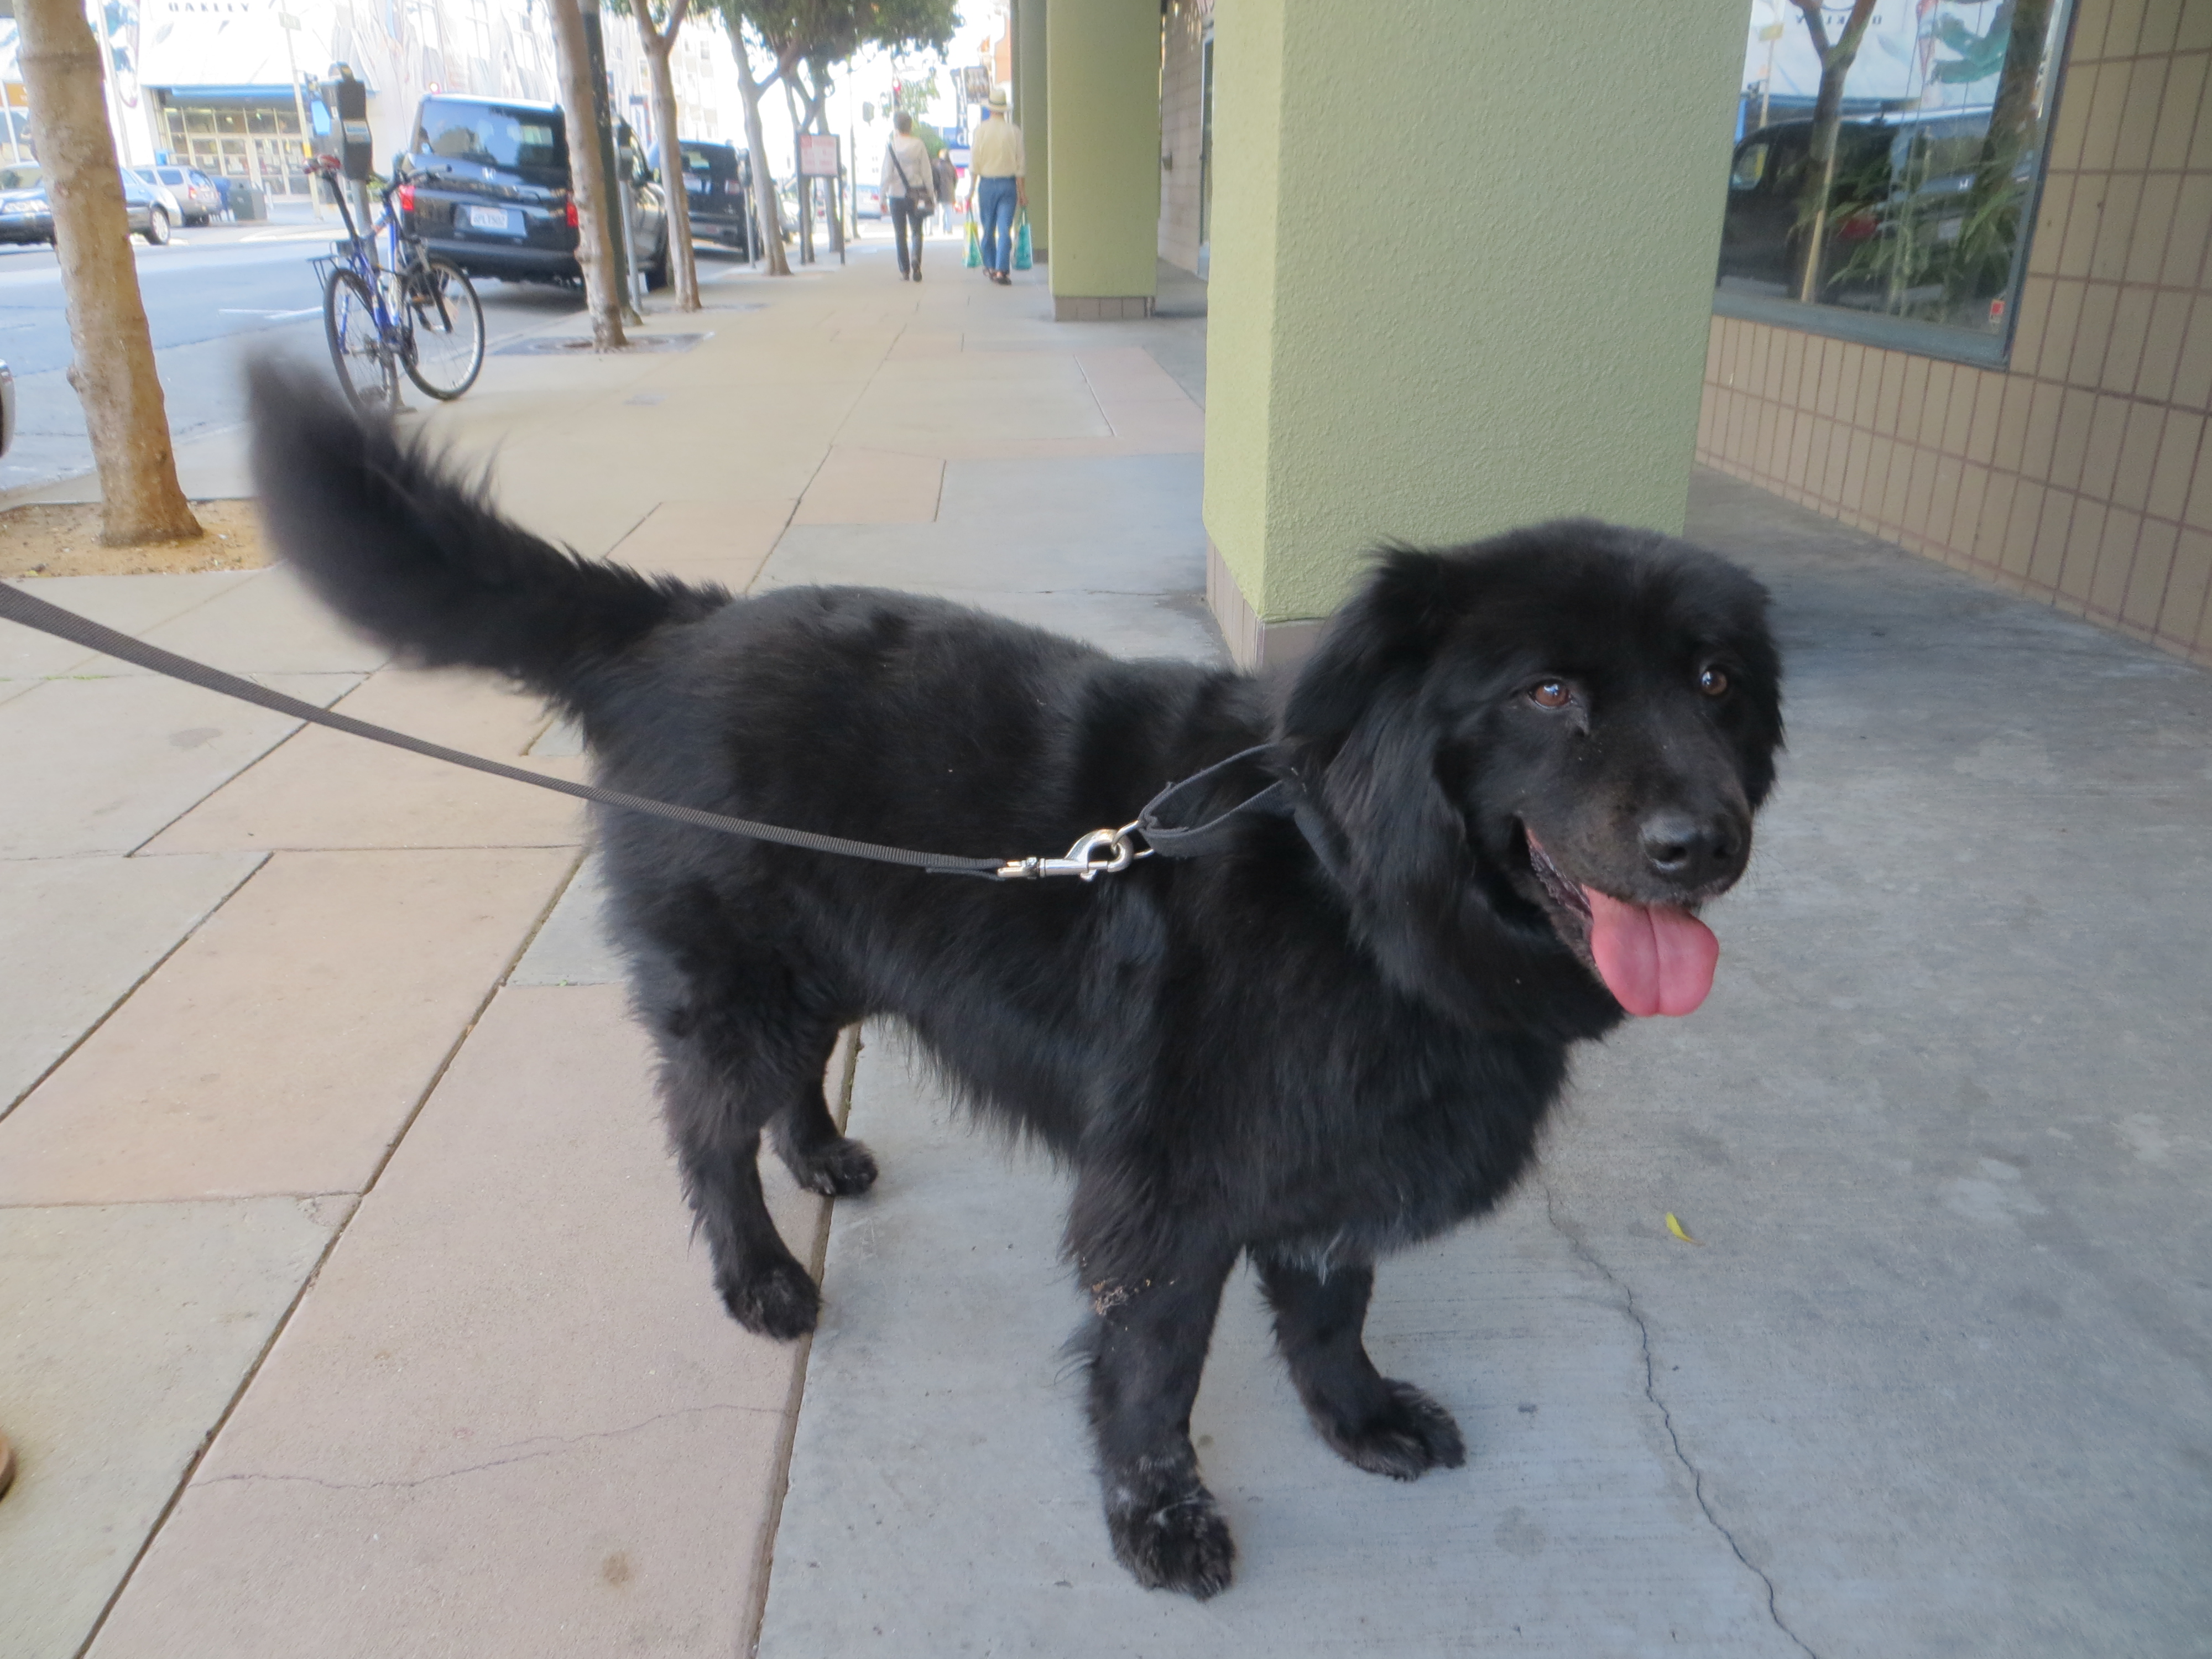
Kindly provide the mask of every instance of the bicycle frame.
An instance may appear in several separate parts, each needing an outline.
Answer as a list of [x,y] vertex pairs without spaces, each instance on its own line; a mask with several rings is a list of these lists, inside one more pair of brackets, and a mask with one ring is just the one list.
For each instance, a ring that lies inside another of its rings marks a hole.
[[[387,399],[393,407],[398,407],[398,375],[411,340],[411,329],[392,303],[392,283],[406,264],[410,239],[402,229],[392,208],[391,186],[380,189],[380,212],[364,234],[355,216],[351,203],[334,165],[310,169],[328,188],[337,206],[346,234],[343,240],[334,243],[332,254],[310,260],[327,286],[330,271],[342,264],[359,278],[370,297],[372,323],[376,334],[379,364],[386,380]],[[383,232],[388,246],[386,261],[380,266],[376,239]]]

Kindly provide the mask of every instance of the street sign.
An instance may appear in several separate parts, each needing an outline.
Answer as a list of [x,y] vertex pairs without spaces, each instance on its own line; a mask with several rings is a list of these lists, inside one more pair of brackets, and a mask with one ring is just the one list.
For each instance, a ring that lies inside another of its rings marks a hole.
[[799,138],[799,173],[807,177],[836,178],[840,174],[839,155],[840,136],[833,134],[800,134]]
[[988,64],[973,64],[962,67],[963,94],[967,102],[977,104],[988,103],[992,91],[993,70]]

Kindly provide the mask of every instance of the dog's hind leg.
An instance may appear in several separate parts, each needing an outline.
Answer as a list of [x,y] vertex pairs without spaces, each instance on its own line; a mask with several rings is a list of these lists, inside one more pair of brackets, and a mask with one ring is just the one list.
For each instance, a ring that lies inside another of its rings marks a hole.
[[1236,1550],[1227,1525],[1200,1477],[1188,1426],[1222,1289],[1234,1252],[1166,1256],[1152,1270],[1085,1284],[1097,1317],[1079,1343],[1090,1358],[1089,1408],[1097,1451],[1108,1526],[1116,1556],[1142,1584],[1207,1598],[1230,1583]]
[[821,1301],[815,1284],[781,1240],[765,1206],[757,1161],[762,1131],[794,1117],[807,1134],[826,1127],[829,1138],[805,1143],[874,1173],[866,1149],[838,1135],[823,1102],[822,1080],[839,1028],[836,1020],[810,1016],[786,1000],[696,996],[652,1019],[660,1053],[664,1111],[696,1223],[709,1248],[717,1289],[732,1316],[750,1330],[787,1340],[814,1329]]
[[1364,1347],[1362,1331],[1372,1290],[1373,1269],[1364,1263],[1335,1267],[1323,1273],[1301,1263],[1255,1255],[1264,1292],[1274,1312],[1278,1343],[1301,1399],[1321,1436],[1342,1456],[1364,1470],[1412,1480],[1433,1467],[1458,1468],[1465,1460],[1464,1439],[1450,1414],[1419,1389],[1380,1375]]

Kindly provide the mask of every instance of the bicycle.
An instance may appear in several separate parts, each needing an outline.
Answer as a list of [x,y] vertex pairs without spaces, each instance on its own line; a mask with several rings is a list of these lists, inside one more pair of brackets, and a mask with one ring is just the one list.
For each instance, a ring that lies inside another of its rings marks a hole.
[[[380,213],[364,234],[357,224],[333,156],[310,161],[308,173],[327,185],[345,226],[345,239],[334,244],[332,254],[311,262],[323,276],[323,307],[326,338],[342,388],[353,405],[363,410],[398,409],[401,373],[428,397],[445,402],[459,397],[472,385],[481,370],[485,343],[481,303],[466,274],[448,260],[426,253],[419,239],[403,226],[399,216],[411,209],[412,180],[379,190]],[[389,254],[380,262],[375,239],[386,235]]]

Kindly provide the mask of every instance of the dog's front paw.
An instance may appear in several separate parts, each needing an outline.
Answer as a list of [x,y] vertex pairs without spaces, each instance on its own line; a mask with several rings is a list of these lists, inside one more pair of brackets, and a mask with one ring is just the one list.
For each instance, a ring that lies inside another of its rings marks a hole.
[[715,1283],[729,1315],[746,1329],[781,1340],[793,1340],[816,1329],[821,1299],[814,1282],[799,1262],[787,1258],[749,1265],[744,1272],[719,1273]]
[[1464,1437],[1449,1413],[1420,1389],[1405,1382],[1385,1378],[1382,1398],[1355,1421],[1316,1409],[1313,1420],[1326,1441],[1343,1457],[1362,1469],[1405,1480],[1412,1480],[1433,1468],[1460,1468],[1466,1460]]
[[822,1146],[787,1156],[786,1164],[800,1186],[829,1198],[852,1196],[869,1191],[878,1178],[878,1168],[869,1149],[860,1140],[842,1137]]
[[1152,1492],[1138,1502],[1127,1492],[1109,1493],[1106,1517],[1116,1556],[1144,1588],[1177,1590],[1204,1601],[1230,1584],[1236,1553],[1232,1536],[1211,1494],[1194,1480],[1186,1486]]

